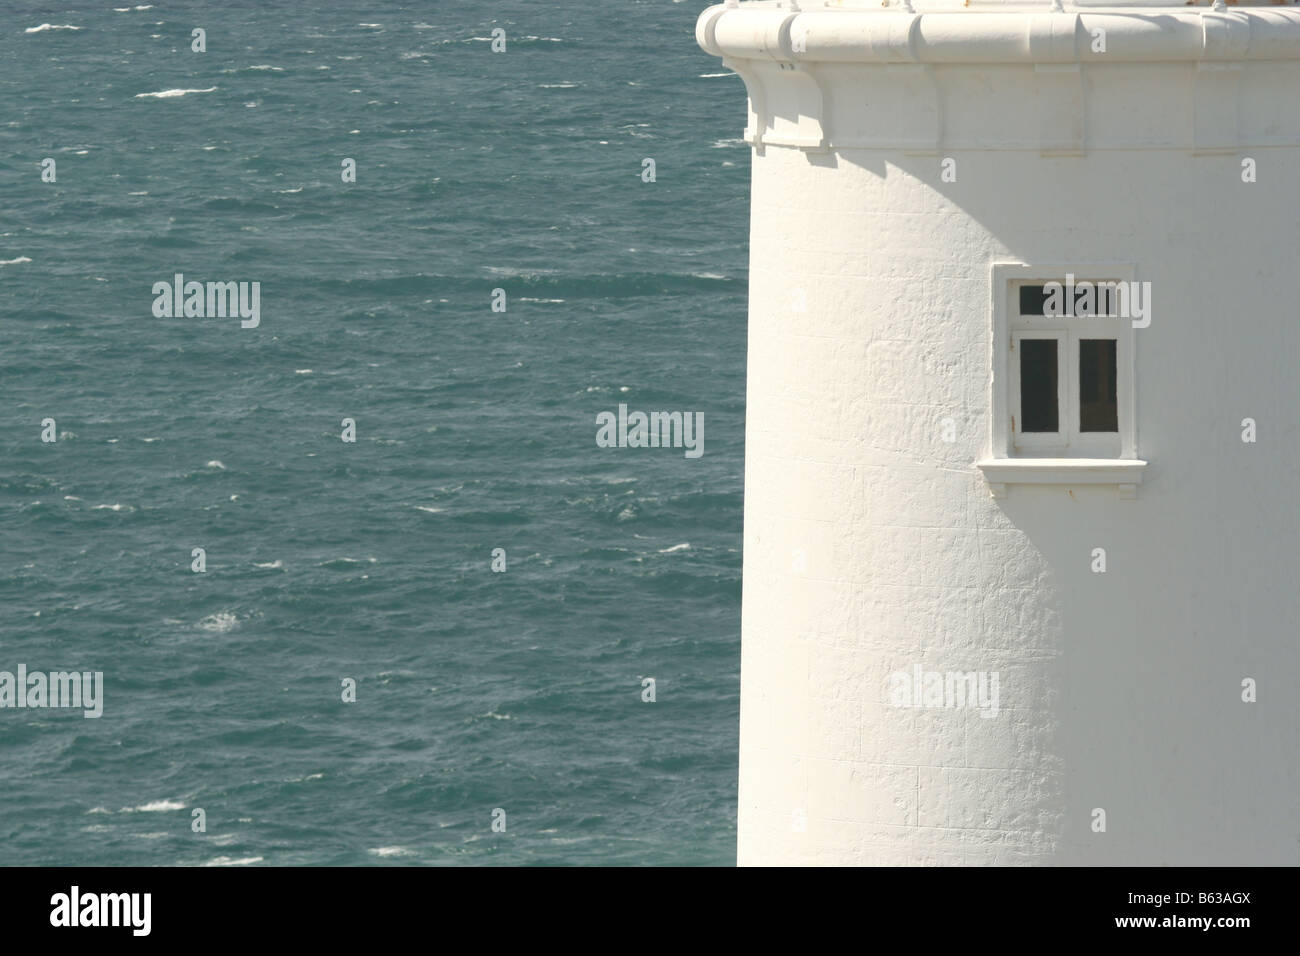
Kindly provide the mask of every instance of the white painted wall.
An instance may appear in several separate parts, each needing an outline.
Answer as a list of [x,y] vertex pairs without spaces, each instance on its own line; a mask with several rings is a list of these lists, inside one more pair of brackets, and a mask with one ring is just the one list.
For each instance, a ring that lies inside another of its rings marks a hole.
[[[1275,8],[1229,14],[1245,22],[1204,29],[1200,55],[1170,43],[1169,62],[1106,61],[1059,50],[1083,25],[1044,27],[1059,60],[1049,72],[1007,46],[1000,63],[934,62],[911,15],[884,11],[867,32],[904,35],[900,45],[858,43],[818,12],[799,70],[781,68],[780,27],[755,18],[793,15],[741,7],[702,15],[700,43],[744,73],[750,90],[753,155],[738,855],[740,864],[1295,864],[1300,861],[1300,685],[1297,482],[1300,465],[1300,283],[1295,266],[1300,187],[1300,15]],[[990,454],[991,263],[1126,263],[1153,286],[1153,323],[1135,333],[1138,456],[1151,462],[1136,500],[1120,500],[1113,486],[1018,485],[996,500],[974,462]],[[889,674],[923,669],[999,672],[1000,711],[990,720],[976,710],[891,707]],[[1033,36],[1032,14],[965,14],[948,14],[941,33],[959,58],[979,58],[981,18],[1021,16],[1020,39]],[[1150,11],[1134,11],[1117,29],[1148,41]],[[837,39],[838,64],[818,60],[817,37]],[[1258,420],[1258,443],[1240,442],[1242,418]],[[1259,703],[1240,701],[1244,677],[1259,681]],[[1244,156],[1258,161],[1258,183],[1240,181]],[[957,182],[940,182],[942,158],[957,159]],[[803,138],[826,146],[820,153],[772,142]],[[1090,570],[1095,547],[1107,549],[1107,573]],[[1091,832],[1093,808],[1105,808],[1107,832]],[[951,417],[957,441],[940,437]]]

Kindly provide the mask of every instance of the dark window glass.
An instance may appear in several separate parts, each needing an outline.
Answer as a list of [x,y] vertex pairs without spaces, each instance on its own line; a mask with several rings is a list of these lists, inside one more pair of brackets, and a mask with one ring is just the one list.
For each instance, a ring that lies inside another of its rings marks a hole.
[[1043,285],[1021,285],[1019,289],[1019,311],[1022,316],[1039,316],[1046,315],[1047,294]]
[[1046,432],[1053,433],[1059,431],[1057,339],[1031,339],[1023,338],[1019,340],[1020,358],[1021,406],[1021,432]]
[[1086,285],[1081,285],[1085,280],[1075,280],[1076,284],[1072,289],[1066,286],[1064,280],[1060,280],[1061,289],[1057,296],[1051,299],[1053,308],[1049,309],[1049,296],[1045,285],[1019,285],[1019,310],[1021,315],[1027,317],[1036,316],[1053,317],[1096,316],[1113,317],[1118,315],[1118,288],[1112,284],[1103,285],[1089,281]]
[[1117,432],[1117,344],[1115,339],[1085,339],[1079,341],[1080,423],[1080,432]]

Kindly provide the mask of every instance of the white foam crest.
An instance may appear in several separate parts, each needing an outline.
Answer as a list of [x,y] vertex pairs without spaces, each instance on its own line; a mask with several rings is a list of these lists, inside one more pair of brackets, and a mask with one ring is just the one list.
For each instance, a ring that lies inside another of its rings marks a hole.
[[203,89],[171,89],[147,93],[137,94],[134,98],[153,98],[162,99],[175,98],[187,95],[191,93],[207,93],[216,91],[218,87],[214,87]]
[[164,812],[184,809],[186,804],[182,802],[164,799],[153,801],[134,807],[128,807],[121,808],[120,812]]
[[223,611],[206,617],[198,622],[198,627],[207,631],[219,633],[225,633],[237,626],[238,618],[232,613]]
[[404,847],[396,846],[369,849],[368,852],[379,857],[401,857],[414,855],[414,851]]
[[226,856],[219,856],[210,861],[206,862],[200,865],[207,867],[226,866],[240,866],[253,864],[263,862],[264,858],[260,856],[237,858],[233,858]]

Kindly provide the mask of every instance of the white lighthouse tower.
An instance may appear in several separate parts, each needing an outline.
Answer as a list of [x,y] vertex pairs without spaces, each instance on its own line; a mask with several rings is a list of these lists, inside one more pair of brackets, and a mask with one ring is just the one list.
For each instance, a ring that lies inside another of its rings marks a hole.
[[1287,6],[1005,3],[982,0],[729,0],[699,17],[697,42],[742,76],[748,95],[752,185],[738,855],[740,864],[1295,864],[1300,861],[1300,518],[1300,11]]

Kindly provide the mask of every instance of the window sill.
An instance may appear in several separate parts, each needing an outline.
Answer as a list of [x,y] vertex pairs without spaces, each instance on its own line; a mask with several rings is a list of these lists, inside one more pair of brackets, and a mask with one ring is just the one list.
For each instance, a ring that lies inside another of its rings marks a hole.
[[1116,485],[1120,498],[1131,499],[1136,497],[1137,485],[1141,483],[1147,461],[1134,459],[1052,458],[1017,458],[1013,459],[987,459],[976,462],[988,483],[993,497],[1005,497],[1011,484],[1099,484]]

